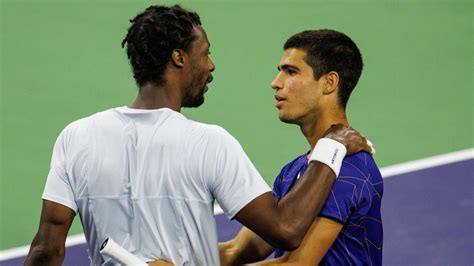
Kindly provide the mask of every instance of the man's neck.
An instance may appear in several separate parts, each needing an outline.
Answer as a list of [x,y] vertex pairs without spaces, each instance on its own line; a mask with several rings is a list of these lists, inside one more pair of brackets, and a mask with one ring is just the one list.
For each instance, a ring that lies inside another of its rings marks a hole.
[[323,137],[325,132],[333,125],[337,124],[341,124],[348,125],[348,121],[345,112],[342,110],[330,110],[332,111],[322,112],[312,121],[308,121],[299,126],[303,134],[306,138],[312,150],[316,144],[319,139]]
[[165,85],[161,86],[154,85],[150,83],[148,83],[141,87],[137,96],[136,100],[128,107],[136,109],[153,109],[168,108],[173,110],[177,112],[181,112],[181,99],[180,90],[177,88],[173,88],[170,86]]

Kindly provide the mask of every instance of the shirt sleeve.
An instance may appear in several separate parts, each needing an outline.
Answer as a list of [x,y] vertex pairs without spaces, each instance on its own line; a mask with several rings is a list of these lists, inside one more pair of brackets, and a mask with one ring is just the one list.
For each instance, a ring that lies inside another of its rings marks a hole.
[[77,206],[75,202],[73,191],[69,182],[67,173],[66,168],[66,144],[67,127],[59,136],[54,146],[53,151],[50,170],[47,179],[44,191],[42,197],[43,199],[55,202],[65,206],[71,209],[77,213]]
[[217,144],[216,157],[216,171],[211,186],[211,190],[214,196],[230,220],[244,207],[255,198],[271,190],[267,183],[263,179],[244,151],[239,143],[226,131],[221,128],[221,132],[213,142]]
[[272,192],[273,196],[279,200],[281,200],[281,178],[282,172],[280,172],[275,179],[273,186]]
[[339,177],[336,180],[321,211],[320,210],[319,216],[330,218],[335,220],[343,224],[347,222],[350,214],[354,211],[357,206],[357,198],[361,180],[363,180],[359,173],[350,170],[346,164],[343,164]]

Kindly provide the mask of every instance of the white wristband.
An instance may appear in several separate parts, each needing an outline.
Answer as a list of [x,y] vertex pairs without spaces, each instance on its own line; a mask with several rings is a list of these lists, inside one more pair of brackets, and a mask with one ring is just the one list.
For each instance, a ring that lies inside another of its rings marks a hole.
[[342,163],[347,151],[346,147],[342,144],[334,140],[327,138],[321,138],[317,143],[310,156],[308,163],[315,160],[321,162],[325,164],[332,169],[336,176],[338,177]]

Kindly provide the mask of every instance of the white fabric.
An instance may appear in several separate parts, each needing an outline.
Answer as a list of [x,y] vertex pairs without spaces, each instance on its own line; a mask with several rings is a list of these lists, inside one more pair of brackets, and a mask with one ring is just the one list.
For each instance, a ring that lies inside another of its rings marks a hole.
[[120,245],[144,261],[162,258],[171,261],[176,265],[219,265],[219,259],[215,221],[213,215],[213,203],[216,198],[229,219],[235,216],[241,208],[258,196],[270,190],[237,141],[226,131],[220,127],[196,122],[187,119],[181,114],[166,108],[154,110],[140,110],[121,107],[102,112],[74,122],[67,126],[59,136],[54,148],[50,172],[42,198],[62,204],[79,213],[84,229],[93,265],[114,265],[110,259],[99,254],[100,245],[106,237],[111,237]]
[[316,144],[309,158],[308,163],[314,160],[319,161],[325,164],[330,167],[335,174],[336,177],[338,177],[342,164],[342,162],[347,152],[346,147],[342,144],[334,140],[327,138],[320,138]]

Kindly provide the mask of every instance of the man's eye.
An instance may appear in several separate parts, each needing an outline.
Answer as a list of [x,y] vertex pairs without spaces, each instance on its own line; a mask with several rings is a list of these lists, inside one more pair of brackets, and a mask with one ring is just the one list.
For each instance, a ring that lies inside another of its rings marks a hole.
[[287,71],[288,75],[293,76],[293,75],[297,74],[297,72],[293,70],[289,69]]

